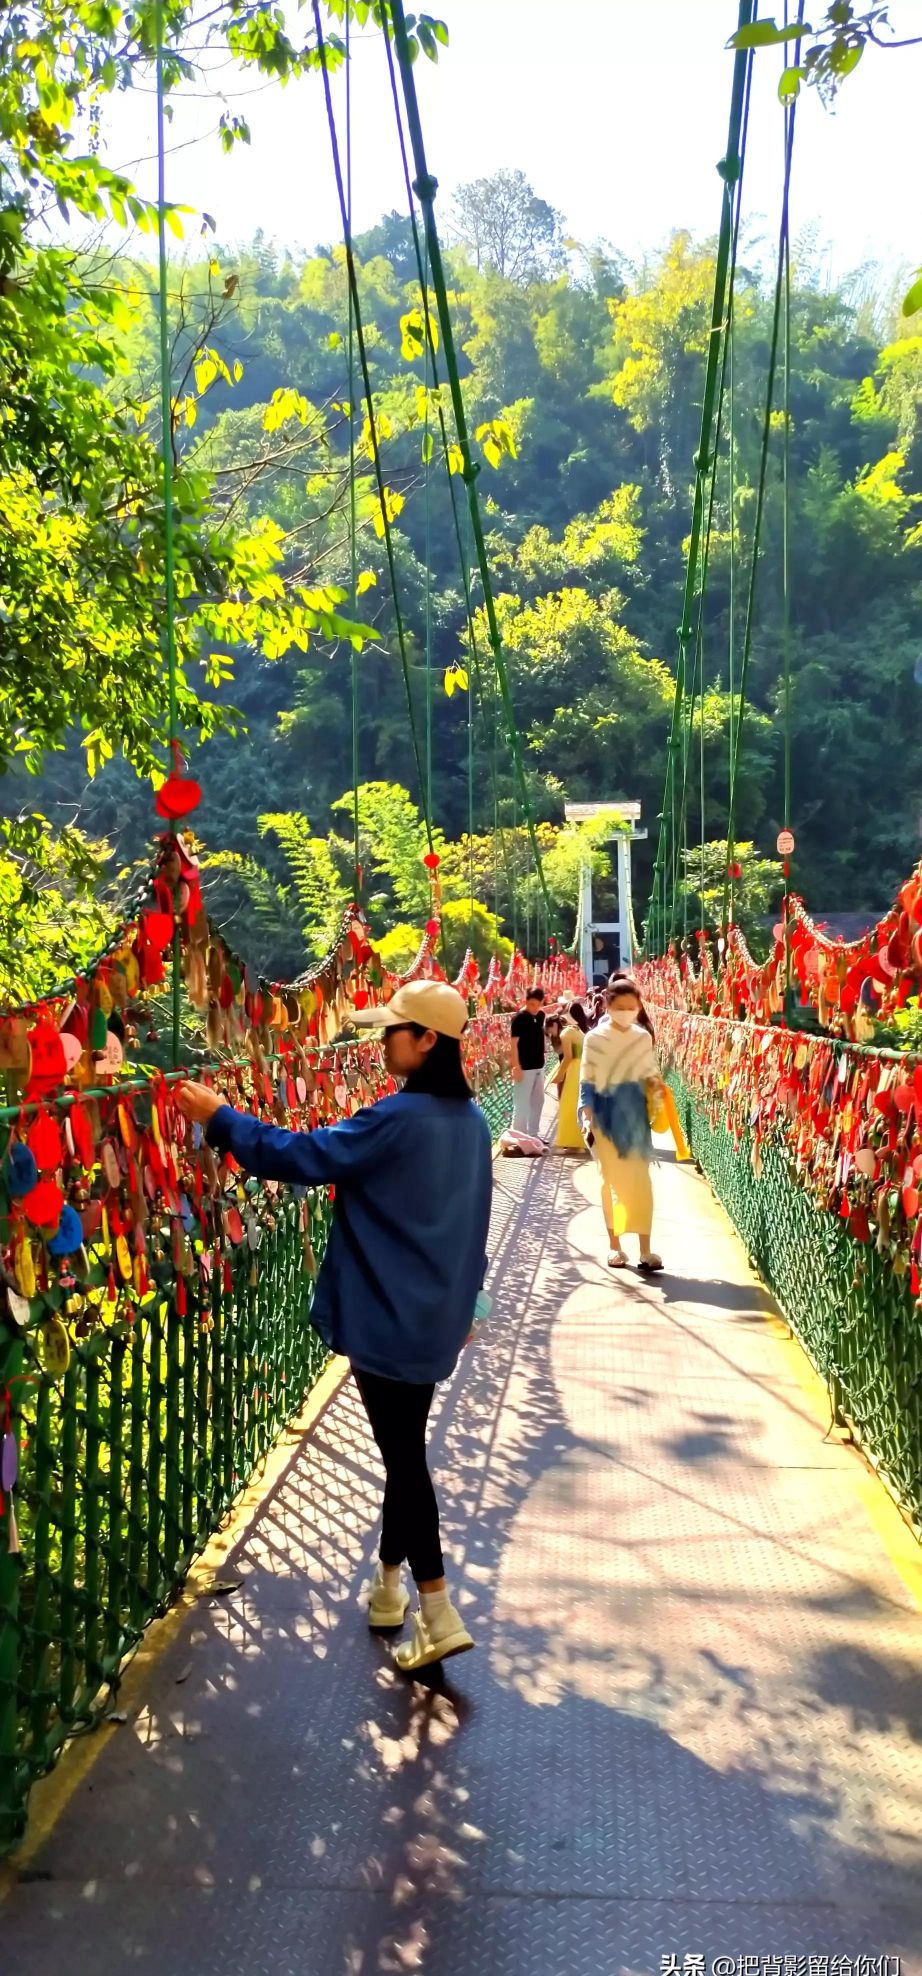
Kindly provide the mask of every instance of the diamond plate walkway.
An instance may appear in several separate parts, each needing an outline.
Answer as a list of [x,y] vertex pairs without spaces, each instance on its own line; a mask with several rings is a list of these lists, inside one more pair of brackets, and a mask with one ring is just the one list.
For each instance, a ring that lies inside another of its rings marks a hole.
[[359,1600],[373,1550],[378,1473],[364,1419],[348,1385],[298,1450],[236,1560],[243,1586],[231,1599],[202,1601],[152,1670],[147,1704],[112,1736],[0,1914],[0,1968],[20,1976],[116,1976],[146,1968],[164,1976],[362,1976],[420,1970],[427,1976],[658,1976],[662,1969],[730,1976],[887,1976],[922,1969],[922,1629],[912,1597],[876,1530],[873,1481],[854,1451],[825,1438],[825,1400],[752,1279],[730,1228],[693,1171],[661,1166],[658,1232],[674,1273],[653,1284],[599,1266],[601,1230],[591,1171],[554,1154],[539,1167],[498,1163],[493,1320],[442,1397],[432,1437],[453,1568],[479,1649],[424,1684],[406,1685],[363,1623]]

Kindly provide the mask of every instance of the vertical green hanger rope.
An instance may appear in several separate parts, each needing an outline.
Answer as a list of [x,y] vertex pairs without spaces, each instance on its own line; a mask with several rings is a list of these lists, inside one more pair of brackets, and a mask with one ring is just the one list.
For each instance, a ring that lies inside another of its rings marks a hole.
[[[728,651],[728,681],[729,703],[728,741],[728,833],[730,814],[730,797],[735,731],[736,661],[736,622],[737,608],[736,585],[736,418],[734,325],[732,315],[728,327],[729,351],[730,424],[729,451],[729,489],[730,535]],[[733,912],[733,881],[730,877],[729,890],[729,910]],[[730,846],[727,842],[728,868]]]
[[[473,762],[473,718],[474,684],[472,656],[469,649],[468,658],[469,671],[467,699],[467,775],[469,914],[468,943],[472,948],[474,933],[474,785]],[[470,547],[470,527],[468,523],[467,552],[465,566],[469,587]]]
[[335,178],[342,222],[348,279],[354,317],[354,328],[369,428],[369,441],[378,495],[385,548],[392,594],[395,627],[408,712],[408,721],[417,780],[423,808],[427,840],[430,851],[434,848],[431,814],[428,803],[425,770],[414,703],[405,628],[399,595],[393,539],[382,469],[367,348],[365,341],[350,220],[347,204],[326,56],[326,46],[320,16],[319,0],[313,0],[313,13],[323,85]]
[[437,185],[428,168],[417,101],[413,67],[402,0],[388,0],[416,174],[415,189],[424,218],[432,285],[437,305],[459,449],[463,460],[462,475],[467,493],[471,527],[482,584],[489,639],[500,688],[515,771],[541,889],[550,908],[538,839],[531,805],[496,610],[476,488],[478,468],[472,458],[440,246],[433,208]]
[[[746,611],[740,664],[739,699],[732,756],[727,851],[727,876],[724,893],[724,922],[728,926],[730,909],[729,876],[735,857],[737,795],[746,699],[746,691],[754,628],[755,604],[765,503],[765,495],[784,291],[785,245],[788,236],[790,185],[797,102],[791,104],[785,130],[783,187],[772,323],[756,502],[751,549]],[[798,21],[802,21],[804,0],[799,0]]]
[[[356,508],[354,315],[351,284],[347,281],[348,327],[349,451],[350,501],[350,615],[355,622],[357,603],[357,512]],[[353,645],[350,654],[354,869],[356,899],[360,901],[362,894],[359,795],[358,655]],[[346,66],[345,84],[346,102],[346,204],[350,234],[352,221],[352,157],[351,42],[350,36],[351,10],[347,8],[345,28]]]
[[[654,868],[649,919],[653,934],[651,945],[665,945],[669,923],[666,889],[675,860],[675,764],[681,745],[688,649],[694,634],[694,611],[704,515],[705,491],[711,467],[715,402],[722,357],[735,206],[732,194],[742,167],[741,139],[747,78],[751,67],[751,52],[737,49],[734,60],[727,147],[719,168],[724,182],[699,443],[697,455],[694,500],[681,620],[678,632],[678,656],[674,702],[668,743],[666,784]],[[740,0],[738,28],[750,26],[755,14],[754,0]]]
[[[790,392],[791,348],[790,204],[786,200],[782,217],[784,265],[783,455],[782,468],[783,715],[784,773],[783,806],[783,828],[788,833],[791,828],[792,802],[790,530],[790,447],[791,425]],[[789,1019],[791,994],[790,893],[790,860],[787,853],[784,858],[784,893],[783,916],[785,959],[785,1015]],[[786,101],[784,117],[786,159],[793,132],[794,102]],[[794,64],[800,64],[800,39],[794,43]],[[799,0],[798,25],[803,22],[803,0]],[[785,0],[785,27],[788,23],[788,0]]]
[[[734,186],[727,187],[734,204],[726,309],[714,432],[711,473],[696,614],[695,644],[689,712],[685,732],[680,824],[686,845],[688,781],[697,697],[700,691],[700,726],[701,820],[700,853],[703,890],[705,832],[704,757],[704,625],[710,563],[711,540],[716,510],[716,491],[728,380],[730,407],[730,505],[731,527],[730,554],[730,723],[732,756],[734,561],[733,531],[735,422],[734,385],[734,337],[736,272],[750,106],[752,67],[747,74],[740,146],[740,169]],[[699,890],[702,932],[705,924],[703,899]],[[683,926],[687,934],[687,910],[683,912]],[[675,928],[676,908],[673,901],[673,932]],[[683,894],[683,903],[687,908],[687,885]]]
[[[175,617],[175,555],[174,532],[172,395],[168,324],[165,173],[165,100],[163,46],[163,0],[158,0],[155,12],[155,35],[159,292],[159,335],[164,521],[165,642],[168,682],[170,768],[175,767],[178,747],[177,668]],[[181,1001],[181,963],[179,923],[175,918],[172,951],[172,1064],[176,1069],[180,1058]]]
[[[515,884],[505,832],[499,820],[496,738],[500,708],[495,704],[495,678],[489,704],[485,687],[475,626],[471,582],[470,518],[467,511],[467,527],[463,530],[454,472],[449,463],[449,434],[442,403],[436,342],[432,315],[429,306],[429,236],[427,230],[421,243],[391,39],[386,32],[383,38],[400,153],[422,304],[427,363],[431,376],[464,599],[470,657],[490,769],[494,815],[494,867],[496,871],[496,831],[511,904]],[[498,920],[498,882],[497,878],[495,914]],[[427,397],[426,418],[428,424],[429,406]]]
[[424,336],[424,374],[425,408],[423,452],[424,468],[425,522],[425,674],[426,696],[426,754],[427,798],[430,814],[433,814],[433,720],[431,530],[431,440],[429,394],[430,384],[430,350],[428,294],[428,257],[422,277]]

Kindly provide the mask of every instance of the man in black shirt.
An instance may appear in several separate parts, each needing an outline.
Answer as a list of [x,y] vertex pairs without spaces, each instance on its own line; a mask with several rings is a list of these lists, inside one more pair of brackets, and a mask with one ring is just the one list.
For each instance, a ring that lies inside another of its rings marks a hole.
[[527,992],[525,1008],[514,1017],[511,1026],[511,1068],[515,1088],[514,1101],[513,1129],[532,1137],[539,1136],[544,1097],[545,1038],[543,1009],[544,993],[540,987],[534,986]]

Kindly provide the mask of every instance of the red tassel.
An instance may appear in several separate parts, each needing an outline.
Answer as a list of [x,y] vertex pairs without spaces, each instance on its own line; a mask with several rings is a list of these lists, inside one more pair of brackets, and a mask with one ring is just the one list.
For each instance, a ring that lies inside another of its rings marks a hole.
[[228,1295],[232,1295],[233,1284],[231,1267],[229,1259],[225,1254],[223,1266],[223,1284],[224,1292]]
[[176,1288],[176,1308],[178,1316],[185,1316],[187,1309],[187,1304],[186,1287],[184,1278],[180,1275],[177,1279]]
[[117,1286],[113,1268],[110,1263],[107,1288],[107,1300],[112,1303],[117,1302]]

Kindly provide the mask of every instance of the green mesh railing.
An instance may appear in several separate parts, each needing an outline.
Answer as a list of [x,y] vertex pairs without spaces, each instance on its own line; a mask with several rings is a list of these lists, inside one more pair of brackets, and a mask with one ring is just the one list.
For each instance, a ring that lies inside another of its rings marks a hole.
[[[197,1268],[185,1281],[186,1310],[180,1315],[172,1292],[139,1308],[133,1324],[115,1323],[73,1340],[70,1363],[59,1381],[43,1371],[31,1330],[16,1339],[0,1334],[0,1395],[9,1392],[20,1443],[20,1476],[15,1498],[19,1551],[10,1551],[8,1512],[0,1522],[0,1852],[23,1835],[30,1785],[52,1767],[66,1739],[97,1721],[110,1704],[121,1666],[152,1618],[165,1610],[188,1568],[321,1373],[327,1350],[309,1324],[315,1268],[325,1248],[330,1212],[326,1192],[309,1190],[303,1205],[283,1190],[272,1205],[260,1202],[261,1241],[252,1253],[244,1244],[208,1281]],[[495,1141],[511,1117],[511,1078],[484,1076],[478,1097]]]
[[513,1104],[513,1087],[510,1075],[502,1075],[477,1093],[478,1102],[486,1117],[494,1144],[511,1123]]
[[833,1412],[849,1424],[862,1447],[917,1525],[922,1524],[922,1324],[906,1275],[897,1274],[890,1259],[854,1239],[843,1222],[798,1185],[782,1147],[768,1141],[760,1150],[759,1175],[753,1169],[753,1135],[744,1125],[738,1139],[722,1122],[714,1123],[675,1070],[669,1078],[692,1152],[744,1241],[755,1266],[819,1373],[828,1381]]

